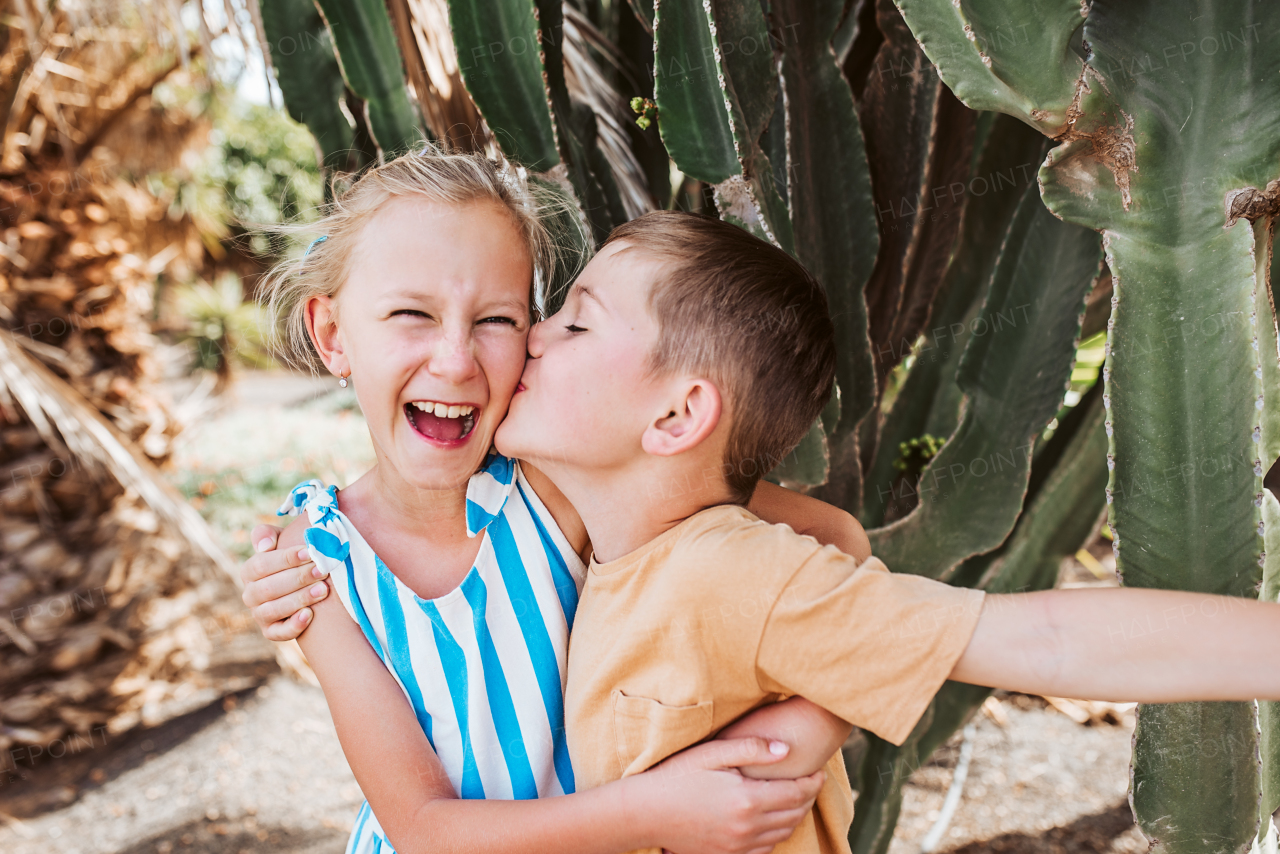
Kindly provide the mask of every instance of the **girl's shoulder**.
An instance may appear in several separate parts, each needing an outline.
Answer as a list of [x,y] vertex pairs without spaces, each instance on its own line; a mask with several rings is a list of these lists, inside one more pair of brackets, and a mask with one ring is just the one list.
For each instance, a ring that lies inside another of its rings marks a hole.
[[281,546],[301,545],[306,544],[322,555],[337,561],[343,561],[350,554],[352,534],[345,519],[339,511],[336,485],[326,485],[315,478],[300,483],[293,488],[277,512],[281,516],[293,515],[299,517],[286,528],[280,542]]
[[327,485],[317,479],[310,479],[296,485],[277,511],[278,516],[303,515],[313,508],[329,507],[337,510],[337,485]]

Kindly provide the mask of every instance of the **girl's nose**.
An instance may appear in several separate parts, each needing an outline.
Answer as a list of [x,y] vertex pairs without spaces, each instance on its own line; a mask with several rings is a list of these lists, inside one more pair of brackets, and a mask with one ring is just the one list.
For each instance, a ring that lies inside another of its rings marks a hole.
[[458,330],[448,332],[439,338],[429,363],[429,369],[431,373],[453,384],[460,384],[472,378],[478,372],[478,364],[475,357],[474,342],[469,333]]

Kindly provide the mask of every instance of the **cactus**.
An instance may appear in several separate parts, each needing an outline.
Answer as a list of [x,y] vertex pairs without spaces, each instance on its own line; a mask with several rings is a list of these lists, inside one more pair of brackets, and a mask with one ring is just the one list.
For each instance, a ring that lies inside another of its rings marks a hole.
[[[786,125],[788,147],[777,164],[789,178],[788,197],[796,255],[825,287],[840,343],[837,366],[838,408],[826,412],[821,425],[835,470],[844,473],[832,483],[835,502],[846,506],[860,492],[861,470],[855,430],[875,405],[875,381],[864,288],[873,268],[880,242],[871,195],[871,177],[855,101],[829,46],[839,29],[842,3],[831,0],[804,2],[788,0],[773,5],[781,33],[781,85],[787,112],[772,123]],[[816,444],[811,433],[807,445]]]
[[[964,224],[954,257],[942,277],[927,334],[897,399],[883,421],[880,447],[895,448],[902,442],[925,433],[949,437],[958,423],[961,399],[958,386],[952,382],[971,322],[981,302],[983,289],[993,270],[1005,233],[1021,195],[1030,180],[1029,170],[1010,169],[1005,164],[1036,164],[1043,158],[1043,138],[1012,118],[1000,117],[995,120],[973,167],[974,176],[998,175],[1007,170],[1011,182],[1007,192],[991,192],[969,198],[964,214]],[[886,524],[885,514],[896,495],[900,500],[914,498],[915,481],[900,481],[892,468],[892,455],[877,453],[865,479],[861,518],[869,529]]]
[[[970,559],[955,575],[995,593],[1044,589],[1053,586],[1062,557],[1075,551],[1091,533],[1104,505],[1102,492],[1107,479],[1105,456],[1106,442],[1100,393],[1081,405],[1065,421],[1034,464],[1026,506],[1011,537],[995,552]],[[850,839],[853,854],[887,851],[901,805],[902,785],[952,733],[959,729],[990,693],[990,689],[950,681],[945,684],[902,747],[897,747],[871,734],[854,781],[859,792]]]
[[409,100],[404,73],[395,37],[385,5],[381,0],[315,0],[325,16],[346,84],[365,102],[370,130],[378,147],[391,155],[412,149],[423,138],[424,132],[417,111]]
[[286,108],[293,119],[307,126],[318,144],[320,165],[329,172],[348,168],[354,133],[340,106],[344,91],[344,81],[334,52],[330,33],[312,0],[263,0],[260,5],[266,39],[274,48],[271,53],[277,82],[283,94]]
[[[1273,497],[1262,487],[1263,466],[1274,461],[1275,445],[1264,448],[1263,428],[1277,416],[1272,351],[1258,326],[1275,325],[1266,294],[1270,222],[1280,211],[1280,54],[1262,45],[1280,29],[1280,7],[1270,3],[1222,2],[1209,9],[1189,1],[1158,4],[1100,0],[1084,7],[1066,0],[1028,4],[1011,16],[1006,3],[900,0],[903,15],[948,84],[970,107],[997,110],[1020,118],[1058,141],[1039,172],[1045,204],[1059,217],[1101,231],[1115,283],[1105,374],[1110,475],[1107,495],[1119,569],[1125,584],[1254,596],[1264,575],[1264,543]],[[1135,738],[1132,801],[1137,820],[1157,851],[1173,852],[1246,850],[1259,827],[1258,712],[1254,703],[1142,706]],[[1022,34],[999,45],[1000,25]],[[1277,773],[1268,754],[1262,778]],[[1270,722],[1262,744],[1274,739]]]
[[[735,3],[716,6],[671,0],[657,0],[654,5],[654,89],[662,138],[674,162],[686,174],[713,185],[721,216],[790,251],[794,251],[790,217],[776,184],[774,170],[760,143],[779,97],[779,82],[769,52],[770,37],[760,4]],[[723,50],[721,46],[749,44],[761,46],[755,50]]]
[[576,201],[597,242],[603,239],[614,225],[625,219],[619,191],[597,147],[595,118],[589,109],[571,102],[565,78],[562,44],[565,31],[560,3],[549,0],[502,0],[487,5],[464,0],[449,0],[450,20],[461,70],[468,89],[505,154],[555,184],[565,188]]
[[[629,214],[618,188],[628,179],[603,154],[601,113],[570,94],[565,71],[572,57],[594,52],[618,64],[597,71],[635,100],[627,140],[654,199],[714,198],[719,214],[794,253],[824,285],[838,331],[837,394],[797,449],[772,476],[860,514],[878,553],[892,568],[995,591],[1052,586],[1059,558],[1078,549],[1106,506],[1125,583],[1280,598],[1280,506],[1260,478],[1280,452],[1280,365],[1275,319],[1274,225],[1280,199],[1280,53],[1261,46],[1280,32],[1280,4],[1255,0],[1093,0],[809,0],[632,0],[627,4],[582,0],[565,13],[555,0],[448,0],[454,44],[467,88],[504,153],[573,198],[596,241]],[[1135,750],[1133,803],[1139,823],[1160,851],[1243,850],[1253,844],[1261,818],[1280,805],[1280,706],[1266,703],[1142,707]],[[850,841],[855,852],[886,851],[900,804],[902,782],[985,699],[986,689],[948,683],[901,748],[874,739],[852,778],[861,791]],[[322,0],[350,87],[368,99],[375,87],[397,117],[394,38],[341,36],[342,22],[378,19],[375,0]],[[1095,306],[1111,305],[1104,379],[1074,408],[1061,407],[1090,293]],[[323,136],[331,70],[322,96],[295,85],[307,61],[279,57],[275,66],[290,109]],[[900,447],[929,435],[947,440],[922,471],[895,469]],[[566,52],[569,13],[600,23],[592,46]],[[1210,757],[1197,743],[1212,737],[1225,746]],[[262,0],[280,9],[303,0]]]

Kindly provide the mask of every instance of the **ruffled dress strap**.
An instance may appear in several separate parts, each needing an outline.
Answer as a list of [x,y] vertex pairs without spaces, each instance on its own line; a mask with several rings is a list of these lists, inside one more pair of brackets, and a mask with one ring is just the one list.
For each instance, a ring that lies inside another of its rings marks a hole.
[[296,485],[278,511],[278,515],[306,515],[310,523],[304,534],[312,560],[327,573],[333,589],[351,617],[357,622],[369,643],[384,661],[387,639],[381,621],[377,619],[380,589],[395,587],[394,578],[339,509],[336,486],[327,486],[315,479]]
[[475,537],[482,533],[502,512],[511,496],[518,489],[517,460],[495,453],[490,453],[477,473],[471,477],[468,483],[466,502],[466,517],[468,537]]
[[345,566],[351,553],[351,544],[347,527],[339,514],[337,499],[337,487],[332,485],[326,487],[321,481],[313,479],[296,485],[278,511],[277,515],[300,515],[305,512],[311,524],[304,534],[305,540],[311,548],[312,558],[323,568],[331,573]]

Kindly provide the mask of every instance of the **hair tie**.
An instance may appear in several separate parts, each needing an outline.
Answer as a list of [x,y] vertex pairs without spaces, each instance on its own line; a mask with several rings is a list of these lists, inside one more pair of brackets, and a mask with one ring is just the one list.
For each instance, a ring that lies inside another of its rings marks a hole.
[[316,245],[325,241],[328,239],[328,235],[321,235],[311,241],[304,252],[303,259],[309,256]]

